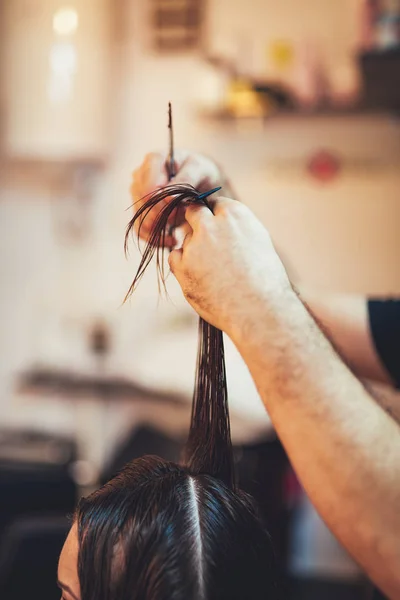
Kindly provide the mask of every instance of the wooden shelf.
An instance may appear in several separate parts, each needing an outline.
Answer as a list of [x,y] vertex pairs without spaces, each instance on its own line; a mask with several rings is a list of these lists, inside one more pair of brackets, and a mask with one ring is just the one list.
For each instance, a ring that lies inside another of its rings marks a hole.
[[67,400],[76,399],[94,398],[101,401],[120,400],[145,400],[151,402],[164,402],[179,406],[187,405],[187,398],[179,394],[166,393],[151,390],[121,377],[112,377],[104,378],[78,374],[66,371],[45,369],[33,369],[20,375],[18,389],[18,393],[46,396],[55,395],[59,398]]

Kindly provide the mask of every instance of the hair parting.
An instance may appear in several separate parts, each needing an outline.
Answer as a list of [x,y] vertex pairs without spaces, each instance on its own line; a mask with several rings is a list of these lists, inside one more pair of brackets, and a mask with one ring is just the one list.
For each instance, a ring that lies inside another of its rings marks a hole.
[[[222,332],[200,318],[197,363],[190,429],[184,453],[184,462],[193,475],[206,474],[217,477],[232,489],[236,488],[231,439],[223,338]],[[159,286],[165,287],[166,280],[164,253],[166,233],[171,216],[179,208],[188,204],[203,204],[212,210],[206,198],[220,188],[216,188],[203,194],[190,185],[182,184],[172,184],[160,189],[145,197],[145,201],[128,224],[125,237],[125,253],[128,249],[129,237],[137,221],[139,223],[138,238],[143,224],[151,209],[161,206],[146,245],[136,274],[124,300],[129,298],[155,255]]]

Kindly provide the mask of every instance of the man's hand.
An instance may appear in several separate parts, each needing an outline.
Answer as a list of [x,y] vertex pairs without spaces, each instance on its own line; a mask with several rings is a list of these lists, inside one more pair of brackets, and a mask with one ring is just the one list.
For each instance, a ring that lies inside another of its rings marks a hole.
[[[200,154],[192,153],[188,151],[177,151],[175,155],[175,164],[177,172],[171,183],[183,183],[190,184],[201,192],[207,191],[215,187],[223,186],[223,176],[218,166],[210,159]],[[168,184],[168,176],[166,164],[168,154],[150,153],[145,158],[141,166],[134,171],[131,192],[135,212],[141,207],[144,202],[143,198],[155,190]],[[140,227],[140,234],[143,239],[147,240],[154,224],[155,219],[162,207],[158,204],[146,217]],[[180,227],[184,220],[184,211],[182,210],[177,214],[172,214],[170,218],[171,225],[175,224]],[[165,237],[165,242],[168,247],[176,244],[173,234]]]
[[398,424],[381,408],[340,359],[291,287],[283,266],[274,249],[267,231],[246,207],[232,200],[219,198],[214,205],[214,215],[205,207],[189,207],[186,211],[186,218],[191,228],[185,239],[182,250],[175,250],[170,255],[170,265],[190,303],[203,318],[223,330],[231,337],[247,365],[282,443],[306,491],[325,522],[371,578],[393,600],[400,598],[400,514],[399,509],[400,487],[400,432]]
[[274,248],[267,230],[247,207],[236,201],[220,197],[213,204],[214,215],[206,206],[193,206],[186,208],[185,217],[192,230],[186,235],[182,248],[171,253],[169,259],[170,267],[182,288],[184,295],[193,307],[204,319],[232,336],[239,327],[242,331],[251,326],[253,312],[259,304],[271,305],[271,302],[278,301],[282,292],[291,291],[291,286],[284,268]]

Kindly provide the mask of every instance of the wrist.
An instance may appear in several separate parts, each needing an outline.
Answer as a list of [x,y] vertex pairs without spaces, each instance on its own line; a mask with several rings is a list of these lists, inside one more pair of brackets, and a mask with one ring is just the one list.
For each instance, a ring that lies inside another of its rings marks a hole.
[[243,301],[240,308],[234,318],[232,318],[226,332],[238,348],[240,350],[246,346],[264,342],[267,333],[272,334],[289,326],[291,319],[290,315],[299,310],[305,311],[305,309],[289,281],[284,281],[278,286],[274,286],[273,290],[261,290],[251,295],[248,299]]

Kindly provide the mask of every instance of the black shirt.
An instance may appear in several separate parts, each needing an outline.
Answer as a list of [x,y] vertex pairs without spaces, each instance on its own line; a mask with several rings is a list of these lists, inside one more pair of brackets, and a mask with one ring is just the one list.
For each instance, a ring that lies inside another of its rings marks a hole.
[[368,301],[368,307],[370,328],[375,347],[380,358],[383,364],[390,375],[396,387],[400,388],[400,300],[395,299],[385,300],[371,300]]
[[[392,300],[368,300],[368,306],[370,329],[376,350],[383,364],[390,375],[395,385],[400,389],[400,300]],[[384,600],[385,597],[377,590],[373,596],[374,600]]]

